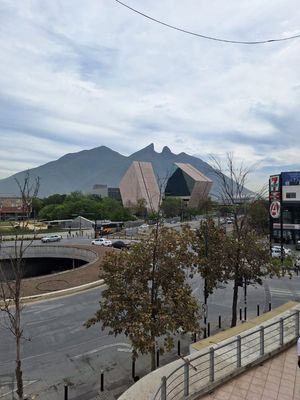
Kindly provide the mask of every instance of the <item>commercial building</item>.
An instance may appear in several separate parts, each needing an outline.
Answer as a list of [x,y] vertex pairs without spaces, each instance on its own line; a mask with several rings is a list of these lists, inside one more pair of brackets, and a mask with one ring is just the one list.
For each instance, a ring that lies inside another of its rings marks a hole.
[[152,164],[149,162],[134,161],[124,175],[120,183],[120,191],[123,204],[126,207],[135,207],[141,199],[143,200],[148,211],[159,211],[160,192],[153,169]]
[[197,207],[200,200],[207,197],[212,186],[213,182],[202,173],[193,166],[189,164],[185,163],[175,163],[176,169],[167,182],[165,190],[165,196],[170,196],[180,198],[185,202],[188,207]]
[[18,217],[21,217],[27,213],[28,209],[28,207],[24,207],[23,203],[22,198],[14,197],[0,197],[0,220],[3,219],[10,219],[8,218],[18,219]]
[[300,240],[300,171],[291,171],[289,172],[282,172],[279,174],[270,176],[269,185],[270,218],[270,234],[272,239],[276,242],[294,243],[298,240]]

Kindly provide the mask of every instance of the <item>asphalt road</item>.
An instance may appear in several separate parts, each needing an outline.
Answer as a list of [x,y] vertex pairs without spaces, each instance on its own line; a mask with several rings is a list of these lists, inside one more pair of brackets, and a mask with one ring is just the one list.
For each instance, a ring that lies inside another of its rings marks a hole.
[[[66,382],[70,385],[70,399],[91,399],[95,397],[100,385],[100,370],[104,371],[105,390],[110,393],[111,399],[116,398],[132,383],[131,372],[132,365],[130,342],[122,335],[115,338],[106,331],[101,331],[99,324],[88,329],[83,327],[83,323],[96,311],[101,290],[95,289],[87,292],[63,298],[26,305],[23,312],[24,326],[24,335],[31,340],[23,342],[23,364],[25,391],[40,398],[51,400],[63,398],[63,387]],[[270,279],[265,281],[264,286],[256,287],[249,286],[247,299],[248,317],[256,316],[256,308],[259,303],[261,310],[267,309],[270,300],[274,308],[289,300],[300,300],[300,275],[292,278]],[[4,326],[4,321],[2,315],[0,331],[0,399],[12,399],[12,392],[14,384],[14,355],[15,349],[12,337]],[[208,300],[208,318],[212,331],[218,327],[218,315],[222,315],[222,322],[224,327],[230,323],[232,284],[220,287]],[[141,376],[150,371],[150,360],[148,356],[141,356],[136,363],[136,374]],[[203,283],[198,275],[191,283],[195,295],[201,298]],[[181,337],[181,349],[183,354],[187,354],[191,336]],[[160,362],[165,363],[177,358],[175,349],[172,353],[161,357]],[[241,288],[240,293],[240,306],[243,306],[243,292]]]

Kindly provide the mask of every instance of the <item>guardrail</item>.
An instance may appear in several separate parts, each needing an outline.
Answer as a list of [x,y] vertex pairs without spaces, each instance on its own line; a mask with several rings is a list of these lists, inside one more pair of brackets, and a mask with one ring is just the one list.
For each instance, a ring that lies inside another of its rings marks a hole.
[[269,354],[289,343],[299,336],[299,315],[300,311],[297,310],[290,315],[282,318],[277,321],[261,326],[257,329],[243,335],[238,336],[232,340],[222,345],[216,345],[200,355],[188,359],[184,359],[184,364],[175,369],[170,375],[162,377],[161,384],[152,400],[167,400],[184,399],[192,393],[196,393],[211,385],[215,382],[232,375],[238,369],[243,368],[268,354]]

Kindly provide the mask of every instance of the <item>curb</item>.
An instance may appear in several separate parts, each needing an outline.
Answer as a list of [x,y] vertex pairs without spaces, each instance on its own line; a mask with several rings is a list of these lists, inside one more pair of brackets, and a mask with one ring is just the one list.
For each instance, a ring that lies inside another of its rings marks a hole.
[[58,297],[61,297],[65,295],[75,294],[76,293],[93,288],[99,287],[103,285],[104,285],[104,281],[105,280],[102,279],[82,285],[65,289],[40,294],[36,295],[22,297],[21,300],[24,302],[34,302],[32,301],[51,299]]

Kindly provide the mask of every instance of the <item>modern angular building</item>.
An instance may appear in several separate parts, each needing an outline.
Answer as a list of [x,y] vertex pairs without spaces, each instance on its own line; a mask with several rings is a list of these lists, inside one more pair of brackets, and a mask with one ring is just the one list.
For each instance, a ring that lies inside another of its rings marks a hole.
[[284,242],[288,243],[300,240],[300,171],[292,171],[290,172],[282,172],[279,174],[270,176],[269,185],[270,218],[270,234],[272,239],[277,242]]
[[129,168],[121,180],[120,185],[120,191],[123,204],[126,207],[133,207],[137,205],[139,200],[144,199],[145,201],[145,205],[148,211],[159,211],[160,192],[151,163],[149,162],[134,161]]
[[165,190],[165,197],[170,196],[180,198],[186,203],[188,207],[197,207],[200,200],[207,197],[212,186],[213,182],[198,170],[190,164],[184,163],[175,163],[177,168],[168,180]]

